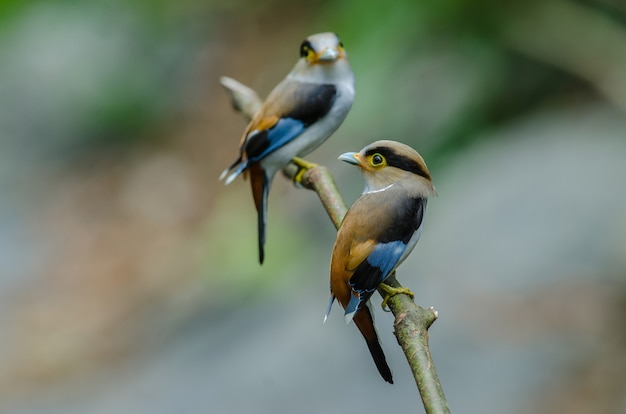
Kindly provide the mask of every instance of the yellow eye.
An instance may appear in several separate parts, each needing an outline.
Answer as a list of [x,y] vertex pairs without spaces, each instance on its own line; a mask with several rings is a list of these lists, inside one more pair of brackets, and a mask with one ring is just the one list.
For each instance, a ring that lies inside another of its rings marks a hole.
[[379,167],[383,165],[385,161],[384,157],[380,154],[378,153],[376,153],[371,156],[370,161],[371,165],[375,167]]
[[310,42],[306,41],[304,41],[301,45],[300,52],[300,56],[305,58],[309,58],[313,53],[314,55],[314,51]]

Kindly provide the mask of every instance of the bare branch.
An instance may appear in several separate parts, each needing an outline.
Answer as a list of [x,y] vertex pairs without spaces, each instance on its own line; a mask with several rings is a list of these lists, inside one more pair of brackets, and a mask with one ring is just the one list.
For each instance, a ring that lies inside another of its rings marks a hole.
[[255,91],[232,78],[224,76],[220,78],[220,82],[228,91],[231,97],[233,107],[249,120],[251,120],[262,105],[262,102]]

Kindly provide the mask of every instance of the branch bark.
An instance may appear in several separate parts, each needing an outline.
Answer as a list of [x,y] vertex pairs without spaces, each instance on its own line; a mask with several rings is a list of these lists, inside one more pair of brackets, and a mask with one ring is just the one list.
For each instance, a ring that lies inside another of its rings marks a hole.
[[[394,333],[399,344],[403,350],[418,387],[427,414],[444,414],[450,412],[447,402],[432,359],[428,342],[428,329],[438,317],[437,311],[432,308],[425,309],[415,304],[410,296],[401,293],[391,298],[388,302],[389,308],[395,317],[394,326]],[[347,210],[346,205],[335,184],[333,176],[326,167],[319,165],[305,172],[302,182],[303,187],[315,192],[318,196],[334,225],[338,229]],[[254,91],[231,78],[223,77],[219,80],[230,94],[232,99],[234,108],[248,119],[252,118],[262,103]],[[395,272],[387,279],[386,284],[396,287],[401,287],[395,276]],[[290,166],[284,170],[285,175],[292,179],[295,174],[296,169]],[[379,292],[383,297],[385,292]]]

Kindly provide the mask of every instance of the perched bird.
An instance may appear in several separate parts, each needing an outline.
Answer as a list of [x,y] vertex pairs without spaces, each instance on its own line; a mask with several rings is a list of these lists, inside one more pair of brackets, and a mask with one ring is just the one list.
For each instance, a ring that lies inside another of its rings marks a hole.
[[383,303],[383,308],[390,297],[398,293],[412,294],[407,288],[393,288],[383,283],[398,266],[403,262],[413,249],[421,234],[423,217],[428,197],[436,194],[429,172],[422,157],[412,148],[399,142],[382,140],[368,145],[358,153],[349,152],[341,155],[338,159],[357,166],[362,170],[365,181],[365,190],[347,212],[338,231],[332,254],[330,270],[331,297],[326,315],[326,319],[336,298],[345,310],[346,324],[353,320],[363,336],[381,376],[389,383],[393,383],[392,374],[377,336],[371,312],[368,301],[379,285],[387,294]]
[[249,172],[253,196],[258,214],[258,235],[259,261],[263,264],[266,228],[268,195],[274,175],[293,161],[300,168],[294,179],[298,183],[306,170],[314,165],[298,158],[311,152],[324,142],[342,123],[352,105],[354,97],[354,77],[341,41],[334,32],[310,35],[300,46],[300,58],[288,76],[274,88],[247,127],[241,140],[239,157],[219,176],[228,184],[244,172]]

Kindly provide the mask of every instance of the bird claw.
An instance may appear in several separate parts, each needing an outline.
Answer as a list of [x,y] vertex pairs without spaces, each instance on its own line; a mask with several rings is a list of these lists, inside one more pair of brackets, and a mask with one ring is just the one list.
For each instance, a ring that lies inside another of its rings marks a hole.
[[309,170],[319,165],[298,157],[294,157],[291,162],[299,168],[293,178],[293,182],[297,187],[301,188],[303,187],[302,182],[305,173]]
[[381,304],[382,307],[385,312],[391,312],[387,307],[388,301],[394,296],[400,294],[405,294],[414,299],[414,294],[409,288],[403,287],[398,287],[398,288],[390,286],[384,283],[380,283],[379,286],[380,289],[386,293]]

